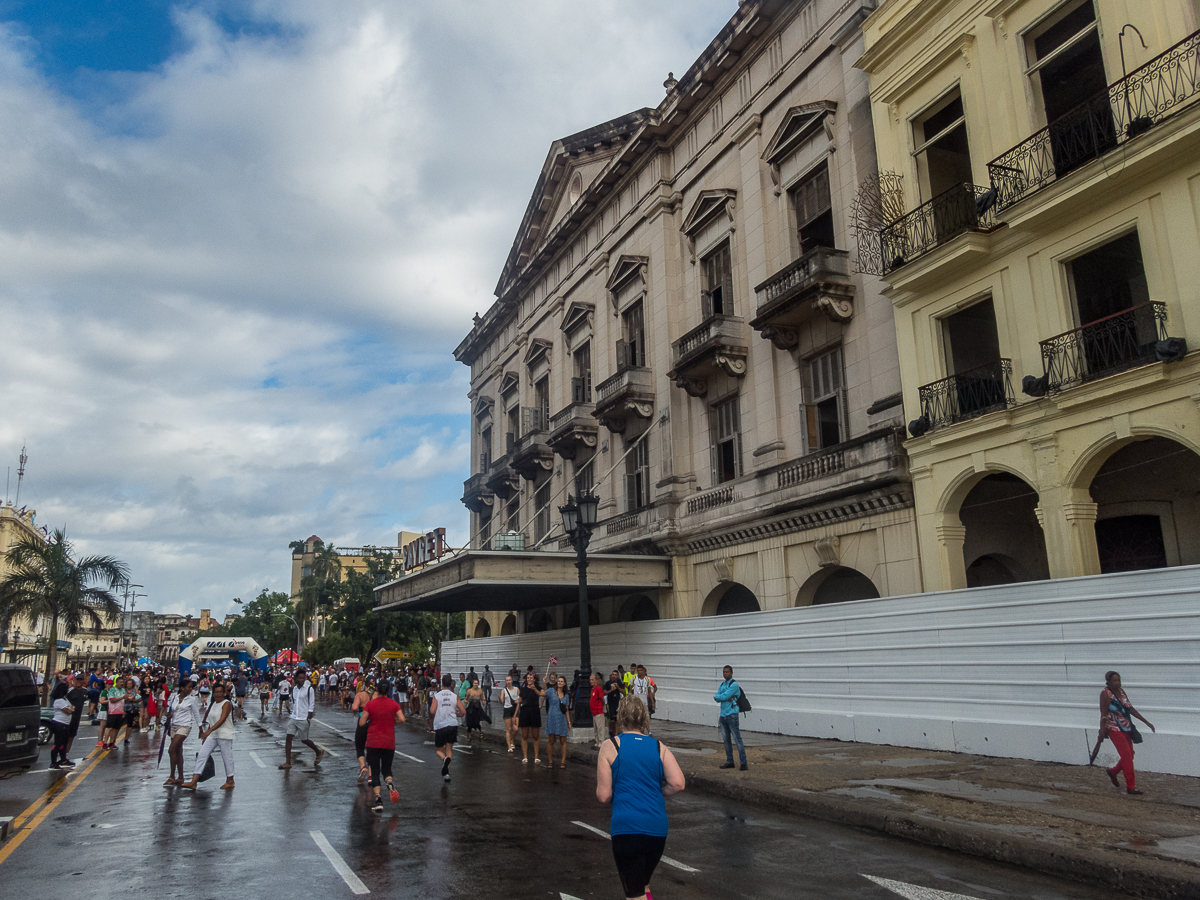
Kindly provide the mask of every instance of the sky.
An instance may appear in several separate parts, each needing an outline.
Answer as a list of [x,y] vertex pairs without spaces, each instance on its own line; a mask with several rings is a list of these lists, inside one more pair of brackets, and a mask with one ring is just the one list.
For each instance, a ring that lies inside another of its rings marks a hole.
[[29,454],[18,505],[37,509],[37,524],[65,528],[79,555],[108,553],[126,562],[145,595],[137,606],[163,612],[234,611],[232,599],[290,587],[290,542],[316,534],[335,546],[394,545],[397,531],[446,527],[451,544],[465,543],[469,518],[459,499],[469,470],[468,371],[451,356],[477,312],[485,311],[549,146],[556,139],[661,100],[667,71],[682,75],[737,7],[736,0],[191,0],[0,0],[0,469],[12,502],[21,447]]

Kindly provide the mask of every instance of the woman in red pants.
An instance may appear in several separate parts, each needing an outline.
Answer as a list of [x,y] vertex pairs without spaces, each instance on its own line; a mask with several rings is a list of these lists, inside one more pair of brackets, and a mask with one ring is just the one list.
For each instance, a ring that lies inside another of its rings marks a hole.
[[1119,755],[1119,764],[1106,772],[1115,787],[1120,787],[1117,775],[1118,771],[1124,772],[1127,793],[1140,796],[1143,792],[1136,789],[1135,775],[1133,761],[1134,753],[1132,736],[1137,733],[1130,719],[1136,717],[1154,732],[1154,726],[1131,705],[1121,686],[1121,678],[1119,672],[1109,671],[1105,675],[1106,687],[1100,694],[1101,729],[1110,739]]

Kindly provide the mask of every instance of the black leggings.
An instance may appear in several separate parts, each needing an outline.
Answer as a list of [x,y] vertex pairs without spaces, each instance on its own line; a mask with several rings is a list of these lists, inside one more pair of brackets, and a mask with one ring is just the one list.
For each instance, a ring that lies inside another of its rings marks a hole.
[[355,736],[355,741],[356,757],[360,758],[365,756],[366,744],[369,726],[367,725],[360,725],[356,727]]
[[611,837],[613,854],[626,898],[642,897],[645,893],[651,877],[661,858],[665,849],[666,837],[640,834],[618,834]]
[[49,725],[54,741],[51,751],[50,765],[54,765],[67,760],[67,746],[70,741],[70,725],[51,721]]
[[392,768],[395,752],[394,748],[379,748],[367,747],[365,753],[366,761],[370,770],[370,786],[377,787],[381,785],[381,769],[383,778],[389,779],[392,777]]

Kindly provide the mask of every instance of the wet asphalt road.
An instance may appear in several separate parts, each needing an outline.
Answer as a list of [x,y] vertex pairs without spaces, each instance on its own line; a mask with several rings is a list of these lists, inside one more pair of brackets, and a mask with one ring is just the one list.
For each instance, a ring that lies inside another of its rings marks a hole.
[[[315,772],[309,750],[289,773],[280,771],[283,719],[270,714],[263,720],[270,734],[248,723],[238,725],[236,742],[237,789],[231,794],[218,790],[224,770],[195,793],[161,787],[168,767],[156,768],[157,736],[135,735],[129,747],[112,752],[81,778],[77,785],[0,865],[0,896],[7,900],[73,895],[108,900],[130,897],[226,898],[270,893],[274,897],[353,898],[355,885],[378,896],[431,898],[567,898],[615,900],[623,895],[606,838],[576,823],[607,832],[609,813],[594,798],[594,771],[576,765],[565,770],[523,765],[491,744],[455,756],[451,784],[445,784],[424,727],[404,726],[398,736],[396,770],[402,801],[377,815],[368,809],[366,789],[357,786],[348,714],[320,705],[312,737],[333,751]],[[660,865],[651,887],[657,900],[735,897],[893,899],[898,896],[948,900],[942,895],[880,885],[866,876],[987,900],[1096,898],[1100,891],[858,830],[759,810],[688,792],[667,801],[671,827],[666,853],[685,868]],[[37,797],[58,773],[36,772],[0,783],[0,815],[9,815]],[[75,755],[93,752],[85,727]],[[199,743],[193,737],[185,748],[192,759]],[[352,874],[348,883],[337,870],[338,862]]]

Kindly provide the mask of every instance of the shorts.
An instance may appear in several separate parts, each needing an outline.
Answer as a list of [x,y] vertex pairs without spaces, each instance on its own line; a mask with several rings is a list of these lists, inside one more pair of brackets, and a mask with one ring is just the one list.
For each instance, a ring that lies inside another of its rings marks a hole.
[[285,734],[297,737],[301,741],[309,740],[309,735],[311,723],[308,719],[301,719],[289,718],[286,725]]
[[531,708],[527,707],[521,709],[518,718],[518,725],[522,728],[541,728],[542,723],[541,718],[541,710],[537,707]]
[[514,717],[515,713],[515,707],[506,707],[503,711],[503,719],[510,719]]
[[172,737],[180,737],[186,739],[190,734],[192,727],[190,726],[173,726],[171,733]]
[[662,856],[665,849],[666,836],[656,836],[640,834],[615,834],[611,838],[613,854],[626,897],[638,897],[644,895],[650,879]]
[[125,713],[117,715],[109,714],[106,719],[105,728],[113,730],[118,730],[124,726],[127,720]]
[[435,747],[438,748],[448,745],[452,746],[457,742],[458,729],[457,725],[443,727],[435,731]]

